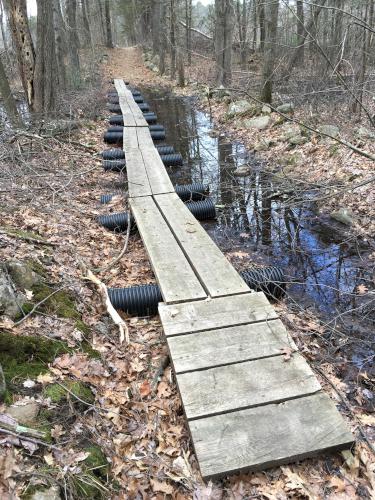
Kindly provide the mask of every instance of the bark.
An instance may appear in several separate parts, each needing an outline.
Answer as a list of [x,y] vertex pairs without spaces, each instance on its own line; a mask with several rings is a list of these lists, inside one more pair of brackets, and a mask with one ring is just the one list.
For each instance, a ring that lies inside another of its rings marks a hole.
[[35,94],[34,111],[46,114],[55,108],[56,100],[56,68],[57,70],[55,51],[55,38],[53,18],[53,3],[49,0],[37,0],[37,42],[35,72]]
[[103,12],[102,4],[101,0],[97,0],[97,5],[98,7],[100,28],[101,32],[102,40],[103,44],[104,44],[106,40],[105,29],[105,22]]
[[161,15],[161,4],[160,0],[152,0],[151,7],[151,22],[152,42],[152,46],[153,54],[156,55],[158,54],[160,49],[161,27],[160,21]]
[[236,5],[236,11],[238,31],[239,38],[240,52],[240,61],[242,69],[246,69],[247,57],[247,36],[248,14],[248,9],[247,0],[237,0]]
[[0,1],[0,25],[3,43],[5,53],[7,58],[8,64],[12,64],[11,63],[9,52],[9,49],[6,36],[6,30],[4,26],[4,11],[2,2]]
[[92,42],[90,26],[88,17],[87,4],[86,0],[81,0],[81,4],[82,16],[84,31],[85,41],[85,45],[90,47],[92,46]]
[[303,0],[297,0],[296,4],[297,12],[297,46],[301,48],[298,55],[297,64],[303,65],[304,61],[304,49],[305,39],[304,14],[304,9]]
[[174,79],[176,74],[176,17],[175,0],[170,0],[170,53],[171,69],[170,73],[171,79]]
[[66,13],[68,29],[68,42],[69,50],[70,72],[70,79],[72,87],[79,87],[81,83],[80,65],[79,54],[79,41],[77,29],[76,19],[76,15],[77,5],[76,0],[66,0]]
[[264,50],[266,34],[265,23],[265,5],[263,0],[258,0],[258,15],[259,19],[260,39],[259,48],[260,52],[263,52]]
[[[167,46],[166,34],[164,29],[162,29],[160,34],[159,55],[159,71],[162,76],[165,72],[165,58]],[[167,8],[166,4],[164,0],[162,0],[161,5],[161,16],[160,14],[161,19],[166,19],[167,9]]]
[[114,47],[113,43],[112,32],[111,24],[110,7],[109,0],[105,0],[105,16],[106,36],[106,47],[110,48]]
[[3,63],[0,56],[0,93],[3,99],[3,104],[8,117],[9,121],[12,125],[16,127],[20,127],[22,122],[19,115],[15,100],[11,92],[9,81],[7,77]]
[[62,89],[65,89],[67,85],[66,64],[67,48],[67,44],[66,35],[64,27],[64,22],[61,11],[60,0],[53,0],[53,15],[55,35],[55,42],[57,65],[58,86]]
[[276,55],[277,29],[279,6],[279,0],[269,3],[269,16],[267,33],[266,42],[263,60],[262,83],[261,87],[260,100],[266,103],[272,103],[272,92],[273,72],[274,74]]
[[191,65],[192,60],[192,56],[191,52],[192,48],[191,30],[192,26],[192,0],[185,0],[185,14],[186,34],[185,32],[186,39],[186,43],[187,59],[188,65]]
[[231,71],[232,46],[234,25],[234,6],[232,0],[215,0],[215,48],[216,70],[216,83],[218,86],[222,85],[226,86],[230,85],[232,76]]
[[8,12],[10,28],[12,33],[12,37],[16,52],[20,76],[25,93],[27,102],[30,108],[33,109],[34,99],[34,81],[35,59],[35,52],[28,22],[26,6],[26,0],[6,0],[6,4]]
[[180,87],[184,87],[185,85],[185,81],[184,62],[184,58],[181,49],[178,49],[177,56],[177,64],[178,82],[178,86]]

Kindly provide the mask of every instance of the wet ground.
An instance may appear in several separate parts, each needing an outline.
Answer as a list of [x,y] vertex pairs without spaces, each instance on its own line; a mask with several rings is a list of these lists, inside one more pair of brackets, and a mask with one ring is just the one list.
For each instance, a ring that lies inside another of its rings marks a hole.
[[[237,269],[243,269],[253,263],[278,265],[282,267],[289,283],[287,301],[290,308],[295,311],[301,310],[316,313],[324,324],[327,335],[332,337],[336,345],[338,337],[352,364],[362,371],[369,371],[373,361],[374,301],[375,295],[359,292],[365,289],[373,290],[373,275],[368,259],[368,248],[365,242],[349,237],[345,226],[319,215],[309,200],[313,194],[307,186],[296,186],[264,171],[260,162],[239,143],[231,141],[214,130],[208,114],[200,110],[193,98],[178,97],[165,91],[145,88],[143,94],[150,107],[158,116],[158,123],[165,125],[167,135],[166,144],[173,145],[184,157],[184,167],[170,168],[171,179],[177,184],[203,182],[210,185],[210,195],[217,205],[218,219],[213,223],[205,223],[205,228],[223,251],[230,252]],[[245,178],[239,178],[234,175],[235,168],[243,164],[251,165],[251,175]]]

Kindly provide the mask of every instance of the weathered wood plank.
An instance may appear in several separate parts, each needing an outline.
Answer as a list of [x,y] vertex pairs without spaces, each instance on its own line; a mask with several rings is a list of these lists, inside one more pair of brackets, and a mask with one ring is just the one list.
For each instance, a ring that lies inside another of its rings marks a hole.
[[172,336],[167,338],[169,349],[176,374],[207,368],[271,356],[279,355],[283,348],[294,351],[298,350],[296,346],[280,320],[274,320],[266,322],[256,323],[206,331],[203,335],[201,332],[186,335]]
[[277,314],[262,292],[257,292],[247,294],[223,297],[207,300],[181,304],[170,306],[166,304],[159,304],[159,312],[166,337],[170,336],[220,328],[224,327],[277,319]]
[[123,123],[124,127],[134,127],[136,126],[136,122],[134,118],[133,114],[130,108],[126,97],[124,96],[119,96],[119,103],[123,117]]
[[114,85],[119,96],[124,95],[125,95],[125,93],[129,91],[127,88],[123,79],[114,79]]
[[125,152],[126,166],[127,178],[128,182],[129,198],[138,197],[150,196],[152,194],[148,179],[147,173],[143,162],[143,158],[140,149],[127,148]]
[[249,292],[249,288],[238,273],[229,262],[204,229],[180,199],[176,193],[157,195],[155,199],[172,230],[186,254],[211,297],[218,297],[233,294]]
[[148,175],[149,181],[151,188],[153,194],[168,193],[174,192],[174,187],[171,181],[164,165],[156,148],[154,146],[152,147],[142,148],[142,154],[146,170]]
[[148,253],[152,266],[160,287],[165,302],[172,303],[178,301],[200,299],[207,296],[204,291],[189,263],[183,253],[153,200],[152,197],[130,198],[130,205],[140,233]]
[[177,381],[183,403],[186,416],[189,420],[251,407],[283,401],[315,393],[320,390],[321,386],[305,360],[299,353],[295,353],[287,362],[281,355],[197,371],[177,375]]
[[126,88],[126,99],[127,97],[129,107],[132,113],[135,120],[137,126],[140,127],[148,127],[148,124],[144,117],[144,116],[138,105],[135,101],[133,96],[130,90]]
[[273,404],[197,420],[191,421],[189,425],[202,475],[205,479],[223,476],[234,472],[258,470],[314,456],[321,452],[350,448],[354,440],[336,407],[326,394],[320,392],[314,395],[291,400],[278,404]]
[[132,149],[138,149],[138,143],[137,128],[135,127],[126,127],[128,128],[124,128],[123,135],[123,148],[126,154],[127,150]]
[[137,130],[138,142],[140,149],[144,150],[146,149],[150,149],[154,147],[154,145],[148,126],[147,128],[143,127],[138,127]]

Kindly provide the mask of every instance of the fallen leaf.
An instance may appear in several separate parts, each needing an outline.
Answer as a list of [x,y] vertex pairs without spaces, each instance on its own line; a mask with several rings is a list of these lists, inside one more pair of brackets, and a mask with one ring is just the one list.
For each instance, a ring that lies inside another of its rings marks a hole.
[[47,464],[47,465],[51,466],[55,464],[54,458],[51,453],[44,455],[44,459]]
[[368,289],[365,285],[361,284],[357,286],[357,290],[358,294],[362,295],[366,293],[368,290]]
[[44,373],[46,374],[42,374],[38,375],[37,380],[38,383],[45,384],[51,383],[55,380],[55,376],[54,378],[51,373]]
[[283,354],[283,359],[285,362],[290,360],[294,351],[291,348],[287,347],[282,347],[284,348],[280,349],[281,354]]
[[329,484],[332,488],[334,488],[336,493],[344,492],[346,489],[346,482],[343,480],[336,476],[335,476],[330,479]]
[[155,479],[150,479],[150,481],[152,488],[154,492],[160,492],[171,495],[173,492],[173,486],[169,484],[166,482],[161,482]]
[[25,289],[25,294],[27,299],[30,300],[32,299],[34,295],[33,292],[33,291]]
[[141,385],[139,389],[141,396],[144,397],[148,396],[151,392],[151,387],[148,381],[149,380],[145,380]]

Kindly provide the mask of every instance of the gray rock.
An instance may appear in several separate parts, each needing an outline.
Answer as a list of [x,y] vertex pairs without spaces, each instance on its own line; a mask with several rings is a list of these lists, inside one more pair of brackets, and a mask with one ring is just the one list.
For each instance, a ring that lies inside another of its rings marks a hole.
[[295,137],[301,135],[301,132],[299,126],[295,124],[289,123],[287,123],[282,125],[281,130],[283,133],[282,137],[281,135],[281,140],[284,141],[288,141],[290,138]]
[[158,67],[160,63],[160,58],[158,54],[156,54],[152,59],[152,63]]
[[242,121],[245,128],[255,128],[261,130],[267,128],[270,122],[270,116],[266,115],[264,115],[251,119]]
[[37,402],[31,401],[25,405],[13,405],[7,408],[6,412],[10,415],[20,423],[26,425],[31,425],[34,423],[37,416],[39,412],[40,406]]
[[308,143],[308,138],[301,135],[296,135],[288,138],[287,140],[290,145],[301,145],[306,143],[307,141]]
[[261,138],[259,142],[254,145],[254,150],[257,151],[267,151],[271,145],[272,143],[272,141],[270,140]]
[[60,491],[58,487],[59,486],[51,486],[50,488],[46,488],[39,490],[35,491],[29,498],[31,499],[29,500],[61,500]]
[[0,365],[0,401],[2,400],[4,395],[6,391],[6,385],[5,378],[1,364]]
[[26,301],[25,297],[21,294],[16,294],[5,272],[0,270],[0,315],[5,315],[11,319],[15,319],[20,312],[20,308]]
[[241,115],[253,110],[253,107],[248,101],[244,100],[240,100],[233,102],[229,105],[227,113],[230,117]]
[[374,133],[368,129],[362,126],[360,127],[358,127],[355,131],[355,135],[360,138],[363,139],[367,139],[374,140],[375,138],[375,133]]
[[9,275],[11,276],[12,280],[19,288],[24,289],[31,289],[35,285],[41,282],[41,276],[34,272],[30,264],[22,262],[16,260],[12,260],[5,263]]
[[276,109],[276,111],[285,114],[293,114],[294,112],[294,105],[291,101],[290,103],[285,103],[281,105],[279,105]]
[[234,170],[234,175],[238,177],[246,177],[250,175],[251,171],[250,166],[246,165],[242,165],[238,167],[237,167],[235,171]]
[[318,128],[319,132],[326,134],[327,134],[335,138],[336,137],[338,137],[340,133],[340,129],[337,126],[333,125],[322,125]]
[[349,226],[353,223],[352,213],[350,209],[341,208],[337,211],[335,211],[330,214],[330,217],[339,222]]
[[261,110],[262,114],[271,114],[272,112],[272,111],[271,107],[265,104],[265,106],[264,104]]
[[216,98],[221,99],[222,99],[231,95],[231,94],[227,89],[222,86],[219,87],[213,91],[213,94]]

